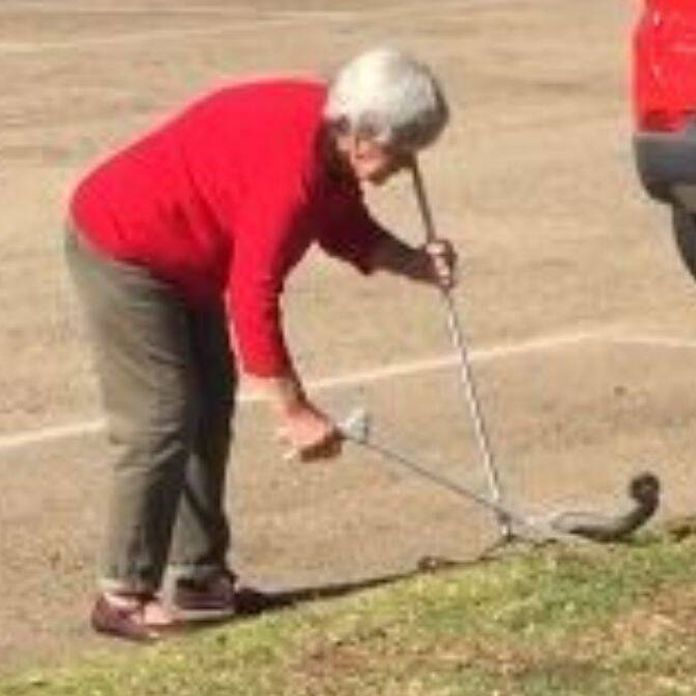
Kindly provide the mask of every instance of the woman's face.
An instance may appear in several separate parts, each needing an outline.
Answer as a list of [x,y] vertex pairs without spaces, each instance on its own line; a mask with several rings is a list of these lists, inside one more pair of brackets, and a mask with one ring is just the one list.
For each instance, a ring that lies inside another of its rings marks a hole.
[[357,179],[362,182],[366,182],[379,186],[385,182],[394,174],[412,165],[414,153],[394,147],[380,144],[364,136],[352,135],[339,136],[337,143],[338,148],[350,166]]

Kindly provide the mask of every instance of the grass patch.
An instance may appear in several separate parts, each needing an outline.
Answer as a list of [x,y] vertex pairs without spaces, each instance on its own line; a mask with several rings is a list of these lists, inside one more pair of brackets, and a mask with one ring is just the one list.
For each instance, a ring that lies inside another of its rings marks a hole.
[[350,694],[390,696],[567,696],[595,694],[665,696],[696,694],[696,602],[696,542],[689,538],[678,544],[654,536],[639,543],[623,547],[577,548],[552,547],[440,573],[419,576],[339,599],[319,601],[252,620],[233,623],[120,656],[94,655],[64,669],[37,674],[22,674],[0,682],[2,696],[223,696],[342,696]]

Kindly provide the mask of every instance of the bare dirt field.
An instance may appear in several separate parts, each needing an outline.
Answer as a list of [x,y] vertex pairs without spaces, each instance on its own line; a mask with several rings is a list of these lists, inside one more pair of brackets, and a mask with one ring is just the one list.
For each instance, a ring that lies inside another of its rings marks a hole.
[[[612,510],[630,474],[650,467],[662,477],[665,489],[662,517],[690,513],[696,505],[691,444],[696,427],[696,294],[672,247],[666,211],[646,200],[638,185],[632,161],[628,62],[634,3],[600,0],[266,0],[244,3],[236,0],[4,0],[0,5],[0,254],[0,671],[46,663],[106,644],[90,634],[86,624],[106,481],[105,447],[88,347],[60,253],[64,201],[76,179],[89,164],[204,89],[249,73],[327,71],[360,49],[388,42],[410,49],[431,63],[444,81],[454,113],[450,130],[422,161],[438,226],[461,252],[463,277],[457,296],[473,348],[474,365],[507,497],[523,510],[538,513],[571,505]],[[272,424],[262,405],[247,400],[240,409],[229,497],[236,526],[235,564],[246,580],[282,588],[352,582],[411,570],[425,554],[470,559],[496,539],[496,525],[488,512],[383,463],[355,446],[330,466],[285,464],[272,437]],[[442,308],[436,294],[384,277],[366,280],[315,253],[292,278],[287,295],[287,326],[298,362],[321,403],[338,415],[361,403],[371,410],[378,436],[432,468],[484,493],[486,487],[451,354]],[[413,242],[423,235],[408,179],[368,194],[381,219]]]

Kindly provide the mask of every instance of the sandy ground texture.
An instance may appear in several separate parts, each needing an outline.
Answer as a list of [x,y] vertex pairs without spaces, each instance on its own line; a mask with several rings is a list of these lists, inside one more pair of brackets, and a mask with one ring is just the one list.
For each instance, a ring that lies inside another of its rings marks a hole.
[[[439,230],[454,240],[462,256],[463,279],[456,297],[469,334],[482,401],[507,498],[522,510],[535,514],[569,507],[614,510],[630,475],[650,467],[664,479],[663,516],[689,513],[696,503],[690,446],[696,424],[696,295],[673,250],[666,211],[646,200],[636,181],[632,159],[628,61],[633,4],[598,0],[355,0],[267,0],[251,3],[216,0],[4,0],[0,5],[0,209],[0,316],[0,671],[41,665],[106,643],[91,635],[86,625],[107,475],[98,401],[88,347],[60,253],[64,199],[86,166],[204,89],[247,73],[327,71],[362,48],[387,42],[407,47],[428,60],[442,77],[452,104],[453,123],[442,141],[422,161]],[[278,588],[362,582],[386,574],[408,572],[427,554],[472,559],[497,537],[490,513],[352,446],[332,465],[304,466],[282,462],[269,416],[261,405],[247,402],[240,410],[229,500],[236,528],[235,564],[247,580]],[[437,295],[389,278],[365,279],[314,253],[290,280],[286,303],[287,326],[298,362],[324,406],[339,415],[362,403],[372,411],[376,436],[436,471],[484,493],[486,488]],[[368,195],[380,219],[414,242],[422,235],[412,191],[406,178]]]

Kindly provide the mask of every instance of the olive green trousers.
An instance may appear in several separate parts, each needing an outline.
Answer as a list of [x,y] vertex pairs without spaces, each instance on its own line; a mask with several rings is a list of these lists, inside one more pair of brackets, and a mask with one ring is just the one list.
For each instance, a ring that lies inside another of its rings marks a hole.
[[67,262],[83,307],[92,340],[113,457],[112,474],[105,508],[108,518],[100,571],[100,585],[104,590],[119,592],[153,592],[159,589],[168,565],[180,576],[201,579],[226,567],[231,535],[223,503],[237,375],[230,347],[223,302],[197,308],[185,303],[169,285],[155,278],[144,268],[108,259],[91,248],[78,231],[68,226],[66,237]]

